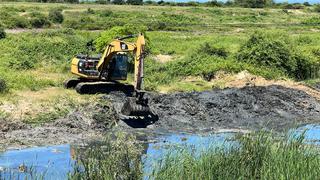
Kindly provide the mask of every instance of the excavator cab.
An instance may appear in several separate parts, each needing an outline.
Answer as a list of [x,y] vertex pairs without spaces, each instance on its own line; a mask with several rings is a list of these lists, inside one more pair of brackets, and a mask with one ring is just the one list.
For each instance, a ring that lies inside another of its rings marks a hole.
[[128,65],[129,58],[128,58],[127,54],[123,53],[117,53],[119,54],[115,54],[109,63],[109,73],[107,77],[110,80],[125,80],[127,79]]

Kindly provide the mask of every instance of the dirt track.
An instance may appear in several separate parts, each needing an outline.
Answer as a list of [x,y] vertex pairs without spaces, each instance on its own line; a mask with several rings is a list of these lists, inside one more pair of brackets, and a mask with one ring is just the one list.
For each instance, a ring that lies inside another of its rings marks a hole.
[[[144,123],[138,119],[132,119],[123,121],[119,121],[119,117],[114,111],[114,107],[117,108],[123,103],[124,95],[114,94],[106,95],[102,98],[112,102],[110,105],[96,105],[87,109],[89,112],[77,111],[70,113],[67,117],[41,126],[33,127],[30,125],[5,121],[0,122],[0,144],[2,148],[11,147],[21,147],[31,145],[55,144],[80,142],[101,137],[104,132],[111,131],[110,125],[114,123],[118,125],[113,130],[136,132],[136,127],[140,127],[139,132],[157,133],[166,132],[188,132],[203,133],[214,132],[224,129],[253,130],[260,129],[267,129],[282,130],[306,123],[320,122],[320,102],[315,98],[303,91],[276,85],[270,86],[248,86],[241,88],[232,88],[221,90],[214,90],[203,92],[160,94],[151,93],[147,94],[150,100],[151,109],[158,115],[157,121],[152,124]],[[88,116],[88,112],[93,113]]]

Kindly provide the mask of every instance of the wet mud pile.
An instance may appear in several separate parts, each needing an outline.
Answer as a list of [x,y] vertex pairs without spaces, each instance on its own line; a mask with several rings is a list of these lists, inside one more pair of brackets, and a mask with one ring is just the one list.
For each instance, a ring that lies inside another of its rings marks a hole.
[[176,131],[188,131],[192,132],[217,130],[225,128],[228,129],[267,129],[282,130],[296,126],[303,123],[320,122],[320,102],[303,91],[283,87],[281,86],[271,85],[273,86],[252,87],[234,88],[219,90],[215,90],[203,92],[181,93],[157,95],[158,94],[149,94],[150,101],[152,110],[159,116],[159,120],[150,128],[166,129]]
[[303,91],[279,86],[271,86],[232,88],[220,90],[213,90],[200,92],[165,94],[147,93],[146,95],[149,99],[150,108],[157,116],[150,118],[133,118],[125,119],[118,114],[126,98],[124,94],[118,93],[103,95],[101,101],[82,108],[73,110],[65,117],[54,120],[54,121],[41,124],[29,124],[21,122],[12,122],[9,120],[0,120],[0,148],[15,147],[22,147],[38,145],[74,143],[84,143],[93,139],[101,139],[105,133],[113,131],[123,131],[135,133],[151,136],[162,133],[173,132],[181,132],[208,133],[220,131],[224,129],[231,130],[243,130],[272,129],[277,131],[281,131],[306,123],[320,122],[320,102],[316,99]]

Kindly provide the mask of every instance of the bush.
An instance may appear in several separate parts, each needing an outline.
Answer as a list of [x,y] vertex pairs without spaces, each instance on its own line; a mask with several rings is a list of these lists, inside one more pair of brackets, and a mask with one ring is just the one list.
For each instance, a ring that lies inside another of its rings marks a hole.
[[289,4],[287,3],[283,5],[283,8],[286,9],[304,9],[304,6],[300,4]]
[[35,62],[31,60],[28,56],[24,55],[22,56],[18,56],[11,60],[8,65],[11,68],[13,68],[17,70],[26,70],[31,69],[35,67]]
[[237,58],[239,61],[243,61],[251,64],[255,64],[261,66],[265,66],[280,69],[288,74],[293,74],[296,68],[296,63],[290,52],[291,48],[288,43],[281,39],[272,38],[272,34],[264,34],[260,32],[255,32],[249,39],[240,49],[239,54],[238,52]]
[[198,53],[202,53],[207,54],[211,56],[216,56],[224,58],[227,58],[228,54],[228,53],[224,48],[220,48],[209,46],[211,45],[207,42],[203,44],[202,44],[198,50]]
[[8,88],[5,80],[4,79],[0,79],[0,93],[2,93],[7,92]]
[[123,0],[112,0],[112,3],[115,4],[120,5],[125,4],[125,1]]
[[62,23],[64,19],[62,12],[62,10],[58,9],[51,9],[49,12],[49,13],[48,17],[51,22],[56,23]]
[[312,25],[316,26],[320,25],[320,17],[312,17],[308,19],[307,19],[302,22],[302,24],[308,25]]
[[303,45],[310,44],[314,41],[308,36],[299,36],[297,40],[297,42],[299,45]]
[[205,3],[204,2],[205,6],[212,7],[222,7],[223,5],[223,3],[221,2],[216,1],[218,0],[213,0],[209,1]]
[[95,11],[93,9],[89,8],[87,10],[88,15],[89,14],[95,14]]
[[[319,64],[314,61],[311,56],[307,56],[303,55],[304,53],[299,50],[294,48],[291,41],[287,38],[283,39],[279,37],[273,33],[268,34],[260,32],[255,32],[249,39],[240,49],[237,55],[237,60],[258,66],[267,67],[271,68],[275,70],[279,70],[292,77],[301,80],[318,76]],[[309,42],[309,38],[302,40]],[[282,37],[286,37],[286,35],[282,33]]]
[[143,0],[127,0],[126,2],[127,4],[136,5],[142,5],[143,4]]
[[50,22],[46,16],[40,13],[33,12],[31,15],[31,19],[30,22],[32,27],[37,28],[47,27],[50,26]]
[[6,33],[4,29],[4,27],[3,29],[0,25],[0,39],[2,39],[6,38]]
[[270,6],[275,3],[272,1],[274,0],[235,0],[234,3],[243,7],[250,8],[262,8]]
[[114,38],[128,35],[132,34],[143,33],[146,31],[146,27],[144,26],[130,25],[126,25],[121,27],[120,26],[116,26],[112,28],[109,30],[102,32],[100,36],[95,40],[95,46],[97,51],[102,51],[108,43],[114,39]]
[[314,11],[320,13],[320,4],[319,4],[315,6]]
[[103,11],[99,11],[100,18],[101,17],[109,17],[114,13],[110,10],[101,10]]

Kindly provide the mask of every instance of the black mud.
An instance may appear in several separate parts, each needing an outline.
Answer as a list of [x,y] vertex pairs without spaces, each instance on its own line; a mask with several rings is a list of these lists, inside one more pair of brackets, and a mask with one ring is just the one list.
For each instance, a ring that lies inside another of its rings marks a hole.
[[215,90],[203,92],[183,93],[179,93],[164,95],[150,94],[150,100],[152,109],[158,114],[159,120],[154,125],[155,128],[161,128],[176,131],[189,131],[193,132],[218,130],[223,128],[228,129],[248,129],[250,130],[265,129],[281,130],[294,127],[301,124],[308,123],[320,122],[320,102],[303,91],[273,85],[265,87],[245,87],[240,89],[234,88],[219,90]]
[[245,87],[240,89],[234,88],[201,92],[165,94],[148,93],[151,109],[158,117],[150,117],[145,119],[139,118],[123,118],[118,114],[125,99],[124,94],[114,94],[104,95],[101,102],[109,102],[107,103],[97,103],[81,109],[70,112],[68,116],[49,123],[37,126],[0,120],[0,147],[20,147],[34,145],[73,143],[80,143],[88,140],[102,137],[104,133],[112,131],[140,132],[143,134],[156,134],[170,132],[180,132],[207,133],[215,132],[224,129],[250,130],[269,129],[280,131],[297,126],[301,124],[320,122],[320,102],[313,97],[302,91],[278,86],[268,86],[266,87]]

